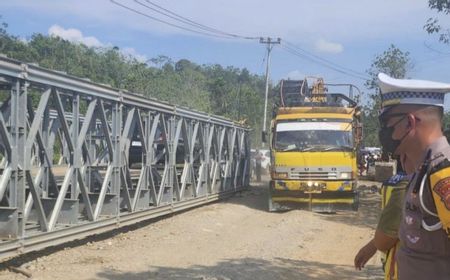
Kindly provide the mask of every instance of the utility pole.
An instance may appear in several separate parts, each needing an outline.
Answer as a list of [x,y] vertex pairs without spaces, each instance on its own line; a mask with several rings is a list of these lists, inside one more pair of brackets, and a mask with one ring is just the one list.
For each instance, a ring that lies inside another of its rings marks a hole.
[[267,48],[267,52],[266,71],[266,77],[265,96],[264,115],[262,137],[265,140],[261,142],[263,147],[265,146],[265,141],[267,133],[266,132],[266,126],[267,110],[268,100],[269,80],[269,72],[270,58],[270,54],[274,44],[280,44],[281,42],[281,38],[278,38],[275,40],[269,37],[265,39],[261,37],[259,42],[263,44],[266,44]]

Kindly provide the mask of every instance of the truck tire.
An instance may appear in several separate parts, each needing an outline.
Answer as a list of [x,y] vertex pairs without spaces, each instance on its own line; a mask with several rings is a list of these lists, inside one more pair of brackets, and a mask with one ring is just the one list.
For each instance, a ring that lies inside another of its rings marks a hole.
[[352,205],[352,210],[356,212],[357,210],[358,212],[360,200],[359,199],[359,194],[360,196],[359,192],[357,192],[354,199],[354,203]]
[[275,212],[279,210],[277,206],[276,207],[276,203],[273,202],[272,197],[271,188],[269,185],[268,200],[268,211],[271,212]]
[[273,203],[271,196],[269,194],[268,203],[268,211],[270,212],[274,212],[276,211],[276,207],[275,209]]

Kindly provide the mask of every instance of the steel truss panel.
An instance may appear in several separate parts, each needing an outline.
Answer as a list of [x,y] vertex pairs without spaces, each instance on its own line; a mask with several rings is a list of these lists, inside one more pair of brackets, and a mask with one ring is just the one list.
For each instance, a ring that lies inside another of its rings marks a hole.
[[163,215],[187,209],[226,197],[247,186],[249,182],[250,154],[249,129],[231,120],[163,102],[95,83],[0,56],[0,90],[6,98],[1,100],[0,115],[0,259],[40,249]]

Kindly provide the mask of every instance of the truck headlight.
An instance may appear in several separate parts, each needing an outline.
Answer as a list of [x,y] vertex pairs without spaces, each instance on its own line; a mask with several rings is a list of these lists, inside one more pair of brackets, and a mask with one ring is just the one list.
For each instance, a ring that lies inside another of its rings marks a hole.
[[352,172],[341,172],[340,174],[340,178],[343,179],[350,179],[352,176]]
[[275,177],[274,175],[275,178],[284,179],[288,178],[288,173],[286,172],[276,172],[274,173]]

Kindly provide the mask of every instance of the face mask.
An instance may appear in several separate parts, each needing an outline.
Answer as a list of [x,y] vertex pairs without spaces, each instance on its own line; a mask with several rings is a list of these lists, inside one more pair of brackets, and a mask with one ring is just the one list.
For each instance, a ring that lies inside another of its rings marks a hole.
[[405,133],[405,135],[400,139],[396,140],[392,139],[392,135],[395,129],[396,125],[402,121],[406,116],[397,121],[394,125],[393,125],[389,127],[383,126],[381,128],[379,132],[379,140],[383,148],[383,151],[387,153],[393,154],[400,145],[404,138],[408,135],[409,131]]

